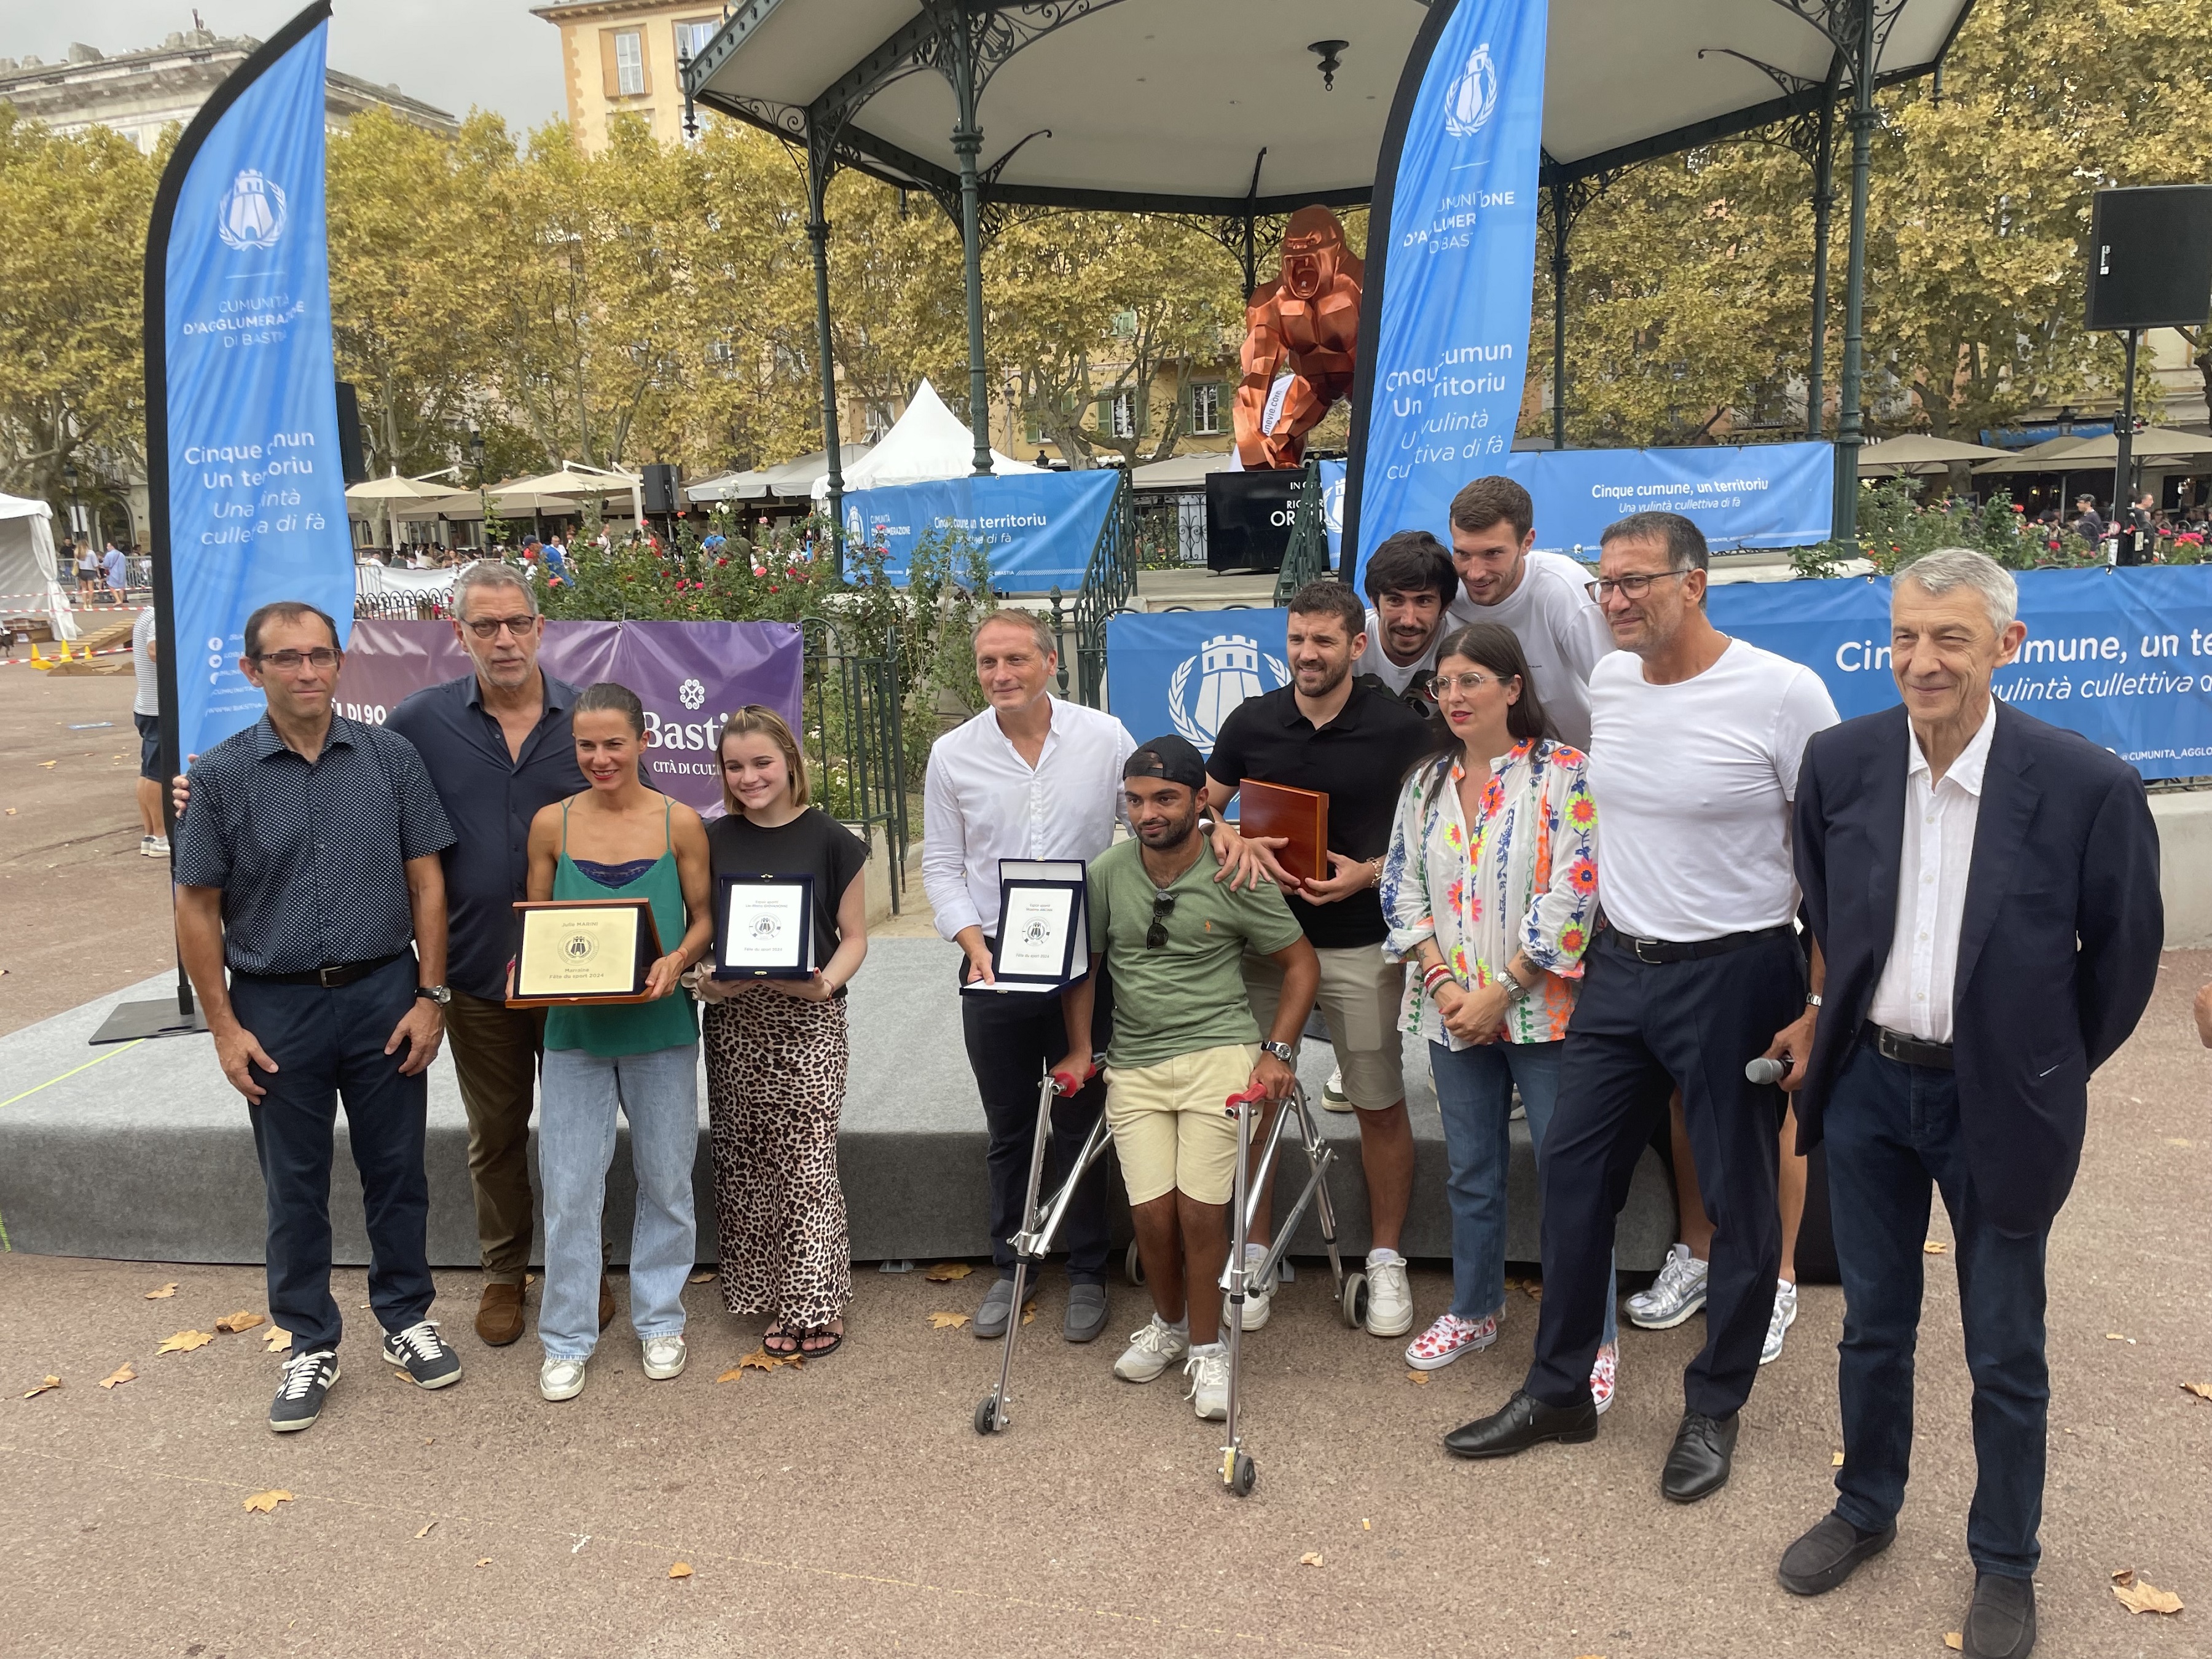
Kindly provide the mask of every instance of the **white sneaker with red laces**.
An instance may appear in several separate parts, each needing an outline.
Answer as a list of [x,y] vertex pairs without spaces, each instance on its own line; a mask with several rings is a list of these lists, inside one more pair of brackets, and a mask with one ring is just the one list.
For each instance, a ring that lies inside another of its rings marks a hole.
[[1468,1321],[1446,1311],[1406,1349],[1405,1358],[1409,1367],[1424,1371],[1442,1369],[1465,1353],[1484,1350],[1496,1342],[1503,1316],[1503,1309],[1476,1321]]
[[1590,1387],[1595,1413],[1601,1416],[1613,1401],[1617,1389],[1618,1347],[1613,1344],[1599,1347],[1590,1378]]

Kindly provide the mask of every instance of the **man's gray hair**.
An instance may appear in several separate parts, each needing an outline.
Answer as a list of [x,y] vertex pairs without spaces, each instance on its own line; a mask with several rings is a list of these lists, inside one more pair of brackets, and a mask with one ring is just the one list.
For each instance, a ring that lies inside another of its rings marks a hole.
[[539,610],[533,586],[520,569],[500,560],[483,559],[465,568],[456,580],[453,594],[453,614],[458,617],[465,615],[469,595],[475,590],[488,588],[512,588],[521,594],[530,614],[536,616]]
[[1985,553],[1962,547],[1938,548],[1912,561],[1897,572],[1893,582],[1911,581],[1931,596],[1939,596],[1961,586],[1972,588],[1982,599],[1995,629],[2001,633],[2017,616],[2018,590],[2014,577]]
[[1030,630],[1041,656],[1056,654],[1057,642],[1048,618],[1042,613],[1016,606],[1007,606],[989,611],[977,623],[971,635],[971,650],[979,641],[981,632],[992,625],[1006,624]]

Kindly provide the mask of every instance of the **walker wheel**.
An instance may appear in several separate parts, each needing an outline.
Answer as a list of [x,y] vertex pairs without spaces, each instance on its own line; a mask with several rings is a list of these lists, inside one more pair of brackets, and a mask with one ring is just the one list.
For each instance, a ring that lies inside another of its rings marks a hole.
[[1137,1243],[1133,1239],[1127,1249],[1124,1263],[1125,1275],[1131,1285],[1141,1286],[1146,1283],[1141,1255]]
[[1368,1300],[1368,1277],[1363,1273],[1355,1272],[1346,1276],[1340,1299],[1340,1309],[1342,1318],[1348,1327],[1358,1328],[1364,1326]]
[[998,1417],[996,1395],[988,1395],[979,1403],[974,1416],[974,1425],[977,1434],[988,1437],[998,1431],[1000,1426]]
[[1256,1482],[1256,1465],[1249,1455],[1240,1451],[1235,1453],[1227,1486],[1231,1495],[1240,1498],[1249,1496]]

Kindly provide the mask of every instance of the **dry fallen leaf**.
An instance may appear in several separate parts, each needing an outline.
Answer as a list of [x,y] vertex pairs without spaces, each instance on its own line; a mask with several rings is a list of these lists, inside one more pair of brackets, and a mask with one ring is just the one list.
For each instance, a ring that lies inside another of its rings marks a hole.
[[2136,1340],[2119,1333],[2107,1332],[2106,1335],[2106,1340],[2126,1344],[2130,1346],[2136,1346]]
[[1929,1255],[1942,1255],[1948,1252],[1948,1244],[1942,1241],[1930,1239],[1923,1243],[1923,1253]]
[[943,1283],[957,1281],[970,1275],[974,1270],[971,1265],[964,1262],[952,1261],[935,1264],[925,1272],[923,1278],[929,1282]]
[[680,1579],[688,1578],[693,1576],[693,1570],[688,1563],[678,1561],[672,1565],[667,1575],[670,1579]]
[[41,1382],[21,1396],[26,1399],[35,1397],[46,1392],[58,1389],[61,1385],[60,1376],[49,1374]]
[[1841,1451],[1837,1451],[1832,1454],[1831,1468],[1841,1468],[1844,1466],[1844,1454]]
[[474,1565],[477,1568],[480,1569],[492,1565],[492,1558],[485,1558],[478,1559]]
[[1963,1634],[1959,1632],[1951,1632],[1945,1634],[1943,1642],[1946,1648],[1954,1651],[1963,1651]]
[[1036,1304],[1033,1299],[1024,1303],[1022,1313],[1021,1324],[1026,1326],[1036,1318]]
[[144,1293],[143,1298],[150,1300],[168,1298],[173,1297],[178,1288],[177,1282],[170,1282],[158,1288]]
[[2111,1571],[2109,1577],[2112,1584],[2124,1586],[2132,1584],[2135,1580],[2135,1570],[2130,1565]]
[[423,1538],[438,1524],[437,1519],[434,1518],[421,1528],[414,1536],[417,1540]]
[[192,1330],[177,1332],[157,1347],[157,1355],[177,1352],[191,1352],[212,1343],[215,1339],[213,1334]]
[[264,1352],[274,1353],[289,1352],[294,1334],[288,1330],[272,1325],[264,1336]]
[[1431,1373],[1409,1368],[1406,1373],[1407,1379],[1414,1385],[1425,1387],[1431,1382]]
[[1526,1295],[1533,1301],[1541,1303],[1543,1290],[1540,1281],[1535,1280],[1529,1280],[1523,1283],[1522,1288]]
[[110,1376],[100,1380],[98,1386],[105,1389],[112,1389],[119,1385],[136,1379],[136,1374],[131,1364],[126,1362]]
[[1323,1554],[1318,1551],[1310,1551],[1303,1553],[1299,1559],[1299,1565],[1319,1568],[1323,1565]]
[[755,1369],[765,1371],[772,1371],[787,1364],[792,1357],[771,1354],[763,1347],[743,1357],[738,1363],[737,1370]]
[[2177,1593],[2160,1589],[2130,1573],[2128,1582],[2113,1583],[2112,1593],[2131,1613],[2150,1613],[2166,1615],[2176,1614],[2182,1611],[2184,1604]]
[[970,1322],[970,1315],[944,1311],[933,1311],[927,1316],[931,1328],[939,1330],[964,1327]]
[[280,1503],[294,1500],[294,1494],[285,1489],[272,1489],[252,1496],[243,1500],[243,1506],[246,1510],[267,1513],[273,1512]]
[[743,1364],[738,1366],[734,1366],[721,1374],[714,1380],[718,1382],[727,1382],[741,1380],[744,1373]]
[[2212,1383],[2199,1382],[2190,1382],[2180,1384],[2184,1390],[2208,1401],[2212,1401]]
[[716,1275],[712,1272],[698,1272],[690,1275],[687,1282],[693,1285],[711,1282]]
[[219,1333],[237,1334],[265,1323],[265,1316],[244,1309],[217,1319],[216,1328]]

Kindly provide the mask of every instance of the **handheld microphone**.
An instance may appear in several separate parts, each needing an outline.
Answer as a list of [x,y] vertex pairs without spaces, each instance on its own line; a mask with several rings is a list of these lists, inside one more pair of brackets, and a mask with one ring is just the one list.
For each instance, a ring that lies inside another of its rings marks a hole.
[[1760,1057],[1749,1061],[1745,1067],[1744,1073],[1747,1080],[1755,1085],[1765,1085],[1778,1084],[1788,1073],[1790,1067],[1788,1060]]

